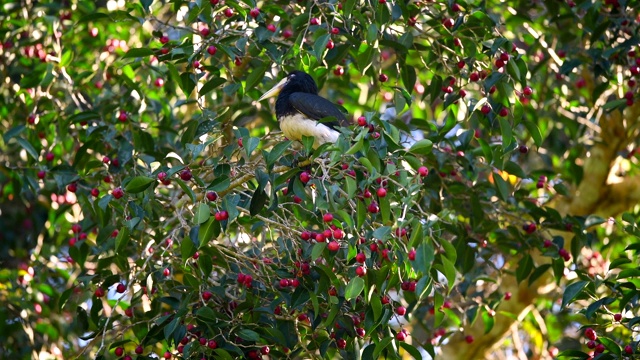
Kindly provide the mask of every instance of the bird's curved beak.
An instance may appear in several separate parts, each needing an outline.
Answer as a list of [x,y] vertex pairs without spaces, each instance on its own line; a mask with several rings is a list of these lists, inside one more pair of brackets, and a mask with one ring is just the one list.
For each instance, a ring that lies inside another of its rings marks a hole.
[[258,100],[259,101],[275,96],[277,96],[281,90],[286,84],[288,80],[288,78],[284,78],[276,85],[271,89],[262,95]]

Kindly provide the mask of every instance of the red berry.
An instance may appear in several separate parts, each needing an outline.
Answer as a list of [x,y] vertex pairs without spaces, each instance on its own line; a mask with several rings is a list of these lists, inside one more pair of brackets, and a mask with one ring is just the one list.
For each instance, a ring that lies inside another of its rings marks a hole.
[[119,199],[123,197],[124,193],[123,189],[120,186],[112,191],[112,194],[115,199]]
[[170,351],[165,351],[164,355],[163,356],[164,358],[168,360],[171,359],[172,355]]
[[163,181],[167,178],[167,174],[165,172],[161,172],[157,174],[157,178],[158,180]]
[[162,87],[164,84],[164,80],[161,78],[157,78],[154,83],[156,87]]
[[160,42],[163,44],[165,44],[169,42],[169,37],[164,35],[160,37]]
[[614,319],[616,322],[620,322],[622,319],[622,315],[621,313],[618,313],[614,314]]
[[356,331],[357,336],[361,338],[363,338],[364,337],[366,333],[365,329],[361,328],[357,328]]
[[331,29],[331,33],[334,35],[335,35],[339,34],[340,30],[336,27],[334,27]]
[[338,348],[342,349],[346,348],[347,342],[346,344],[346,340],[342,339],[338,339],[336,342]]
[[333,237],[336,239],[342,239],[344,234],[343,235],[343,231],[340,229],[335,229],[337,230],[333,230]]
[[327,213],[323,215],[323,221],[327,223],[332,222],[333,220],[333,215],[331,213]]
[[119,282],[116,288],[116,292],[120,293],[124,293],[126,290],[126,286],[124,284],[120,283]]
[[451,28],[455,25],[455,21],[454,20],[450,18],[445,18],[447,19],[443,19],[442,24],[447,28]]
[[213,295],[210,291],[205,291],[202,293],[202,297],[204,301],[207,301],[211,299]]
[[46,161],[50,161],[49,162],[53,160],[54,158],[54,154],[50,152],[46,153],[45,157]]
[[233,10],[230,8],[226,8],[224,11],[224,15],[229,18],[233,16],[234,14]]
[[384,83],[384,82],[388,81],[388,76],[385,74],[380,74],[379,77],[379,81]]
[[210,35],[210,29],[205,27],[200,30],[200,33],[202,37],[208,37],[206,36]]
[[463,69],[466,65],[465,61],[464,60],[460,60],[457,64],[457,66],[459,69]]
[[523,90],[523,94],[526,96],[531,96],[533,92],[532,88],[530,86],[526,86]]
[[358,253],[355,258],[358,263],[364,263],[366,259],[366,255],[363,253]]
[[206,196],[209,201],[216,201],[218,197],[217,193],[213,191],[209,191],[211,192],[207,192]]
[[99,298],[104,296],[105,294],[104,290],[100,287],[95,290],[94,295]]
[[310,21],[310,25],[319,25],[319,23],[320,23],[318,18],[312,18]]
[[624,349],[625,353],[631,355],[629,354],[633,354],[633,349],[630,345],[626,345]]
[[490,113],[491,112],[491,108],[488,104],[484,104],[481,108],[481,112],[486,115]]
[[299,178],[303,184],[307,184],[310,181],[311,177],[309,173],[305,171],[299,175]]
[[338,242],[336,241],[332,241],[328,243],[327,247],[330,251],[335,252],[339,250],[340,248],[340,246]]
[[269,346],[263,346],[260,351],[263,355],[268,355],[270,352],[270,350]]
[[387,190],[384,188],[378,188],[377,193],[378,197],[386,197],[387,193]]
[[67,186],[67,190],[70,192],[75,193],[77,190],[77,183],[73,182],[75,183],[72,183]]
[[95,197],[98,197],[100,192],[97,188],[93,188],[91,191],[91,195]]
[[377,203],[375,202],[371,202],[368,207],[368,211],[371,213],[377,213],[379,212],[379,208]]
[[361,277],[365,276],[367,271],[365,270],[367,269],[362,266],[358,266],[356,269],[356,274],[360,277]]
[[286,39],[287,39],[293,36],[293,32],[289,29],[287,29],[282,31],[282,36]]
[[603,353],[605,350],[605,348],[603,344],[597,344],[594,351],[595,354]]
[[543,247],[546,248],[552,247],[553,243],[551,240],[545,239],[543,243]]
[[133,317],[133,308],[130,307],[125,310],[125,315],[128,317]]
[[135,349],[135,353],[139,355],[143,353],[144,351],[144,349],[142,345],[138,345]]
[[528,153],[528,147],[525,145],[520,145],[519,150],[520,153],[524,154]]
[[260,14],[260,10],[257,8],[253,8],[250,12],[250,16],[254,18],[254,19],[258,17]]
[[499,112],[499,116],[500,116],[504,117],[508,115],[508,111],[507,108],[503,108],[505,107],[501,108]]
[[338,76],[342,76],[344,73],[344,68],[340,67],[342,66],[337,66],[335,70],[334,68],[333,74],[334,72],[334,75]]
[[334,48],[335,46],[334,42],[332,40],[328,40],[327,45],[326,43],[326,48],[330,50]]
[[364,116],[360,116],[357,120],[359,126],[363,127],[368,126],[368,124],[366,118]]
[[398,332],[396,335],[396,339],[399,341],[403,341],[405,340],[407,335],[406,334],[403,329],[403,331]]
[[169,269],[167,268],[166,267],[163,271],[163,275],[166,277],[170,276],[170,274],[171,274]]
[[510,292],[506,292],[504,295],[504,300],[508,300],[507,301],[511,299],[512,295]]
[[460,6],[456,3],[454,3],[451,8],[453,12],[457,12],[461,10]]
[[44,179],[46,176],[46,172],[47,171],[41,170],[37,172],[37,177],[40,179]]
[[212,56],[217,52],[217,48],[214,46],[212,45],[207,48],[207,52]]
[[468,335],[465,337],[465,341],[469,344],[473,343],[474,341],[474,337],[472,335]]
[[276,32],[276,26],[274,24],[270,24],[268,25],[267,26],[267,30],[274,33]]
[[119,357],[121,357],[124,353],[124,348],[121,347],[117,347],[114,352],[115,355]]
[[472,72],[469,77],[470,81],[474,82],[479,81],[479,74],[476,72]]
[[404,306],[401,306],[397,307],[395,311],[398,315],[402,316],[406,314],[406,308]]
[[410,261],[414,261],[416,257],[416,251],[415,249],[411,249],[408,254],[408,257]]
[[190,170],[189,169],[185,169],[180,172],[180,178],[184,181],[188,181],[192,179],[192,174]]

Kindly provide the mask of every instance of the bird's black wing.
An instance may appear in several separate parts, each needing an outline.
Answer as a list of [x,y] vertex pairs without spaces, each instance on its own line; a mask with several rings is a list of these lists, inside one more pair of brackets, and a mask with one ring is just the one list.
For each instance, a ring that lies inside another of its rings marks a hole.
[[289,98],[290,104],[298,111],[313,120],[319,120],[328,117],[335,117],[337,121],[323,122],[323,124],[335,130],[340,126],[348,127],[349,124],[344,113],[340,111],[338,107],[328,100],[322,97],[307,93],[297,92],[291,94]]

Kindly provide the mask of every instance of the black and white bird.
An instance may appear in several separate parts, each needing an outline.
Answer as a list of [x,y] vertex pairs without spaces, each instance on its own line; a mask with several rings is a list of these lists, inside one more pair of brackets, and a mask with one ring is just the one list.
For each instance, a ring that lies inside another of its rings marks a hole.
[[[260,97],[259,101],[278,95],[275,106],[277,120],[284,135],[291,140],[301,141],[303,136],[311,136],[315,139],[313,148],[316,148],[325,143],[332,143],[336,142],[340,133],[337,127],[350,125],[345,115],[338,107],[328,100],[318,95],[318,88],[313,78],[308,74],[302,71],[293,71],[275,86]],[[333,118],[328,121],[319,121],[327,118]]]

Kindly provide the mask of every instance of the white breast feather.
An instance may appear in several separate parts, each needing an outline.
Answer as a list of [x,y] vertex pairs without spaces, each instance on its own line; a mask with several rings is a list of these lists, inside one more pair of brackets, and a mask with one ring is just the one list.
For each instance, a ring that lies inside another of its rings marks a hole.
[[289,139],[298,141],[302,140],[302,136],[312,136],[315,138],[314,147],[315,148],[325,143],[330,142],[335,143],[337,140],[340,133],[319,122],[308,119],[303,114],[295,114],[297,115],[287,116],[280,120],[280,127],[285,136]]

